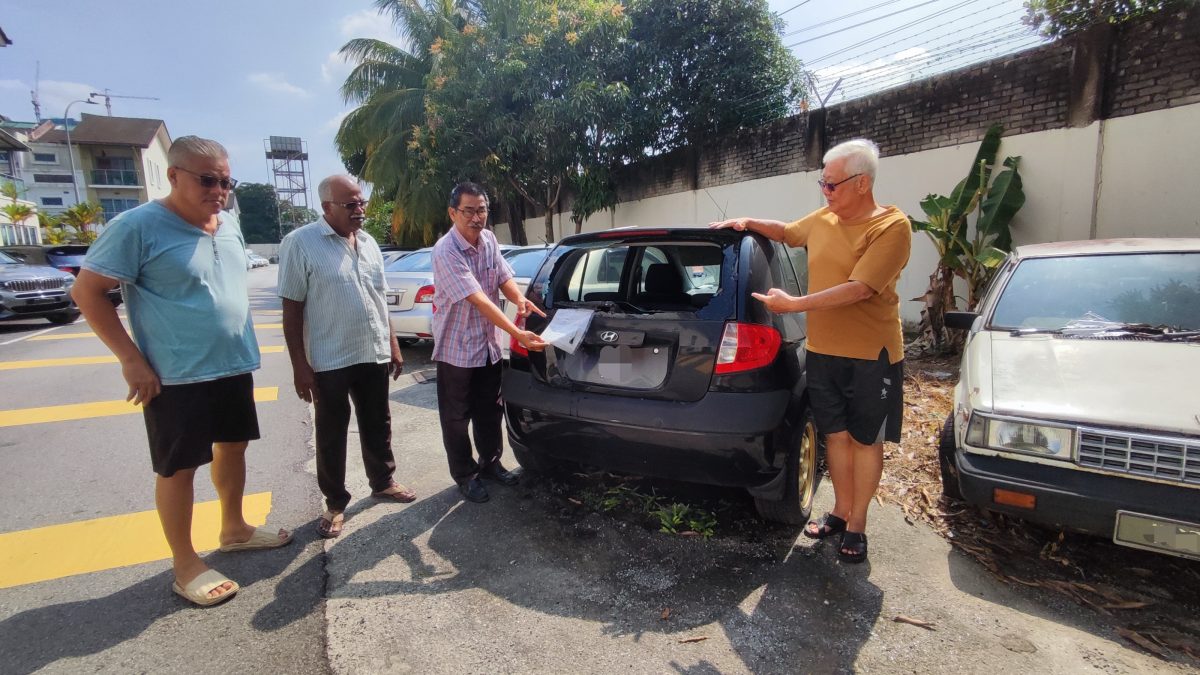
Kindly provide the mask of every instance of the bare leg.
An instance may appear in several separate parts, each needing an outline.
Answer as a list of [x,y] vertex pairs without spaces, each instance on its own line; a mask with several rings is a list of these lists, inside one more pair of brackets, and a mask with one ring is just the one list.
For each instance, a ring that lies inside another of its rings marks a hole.
[[826,456],[835,497],[835,501],[832,514],[850,523],[853,512],[855,492],[855,483],[854,479],[856,455],[852,446],[854,443],[847,430],[826,435]]
[[[221,545],[248,541],[256,529],[245,521],[243,511],[243,500],[245,485],[245,453],[249,442],[237,442],[235,443],[214,443],[211,476],[221,504],[222,519],[220,535]],[[287,533],[281,529],[279,536],[281,540],[286,538]]]
[[[175,578],[180,586],[185,586],[202,573],[209,569],[196,553],[191,537],[191,529],[193,509],[193,489],[194,469],[178,470],[170,477],[156,476],[155,500],[158,513],[165,537],[172,553]],[[233,589],[232,584],[227,583],[209,592],[207,597],[216,598]]]
[[848,439],[854,455],[852,499],[850,516],[847,520],[847,531],[865,533],[868,509],[880,483],[883,466],[883,442],[864,446],[852,438]]

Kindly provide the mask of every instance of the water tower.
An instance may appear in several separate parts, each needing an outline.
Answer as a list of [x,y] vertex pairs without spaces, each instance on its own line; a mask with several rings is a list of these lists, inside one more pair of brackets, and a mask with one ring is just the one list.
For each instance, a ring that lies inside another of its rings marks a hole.
[[264,141],[265,154],[272,177],[278,205],[287,204],[292,208],[281,208],[279,216],[280,238],[288,232],[305,223],[309,206],[307,182],[308,170],[308,156],[306,143],[299,137],[271,136]]

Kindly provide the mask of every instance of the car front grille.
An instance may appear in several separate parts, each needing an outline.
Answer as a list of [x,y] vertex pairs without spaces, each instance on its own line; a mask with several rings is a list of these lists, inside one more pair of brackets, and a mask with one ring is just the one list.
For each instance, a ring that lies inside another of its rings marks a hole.
[[1131,475],[1173,481],[1200,486],[1200,441],[1083,428],[1080,432],[1078,447],[1078,463],[1082,466]]
[[56,290],[64,288],[64,280],[61,278],[42,278],[40,279],[30,279],[14,280],[7,282],[7,288],[12,291],[17,292],[30,292],[42,290]]

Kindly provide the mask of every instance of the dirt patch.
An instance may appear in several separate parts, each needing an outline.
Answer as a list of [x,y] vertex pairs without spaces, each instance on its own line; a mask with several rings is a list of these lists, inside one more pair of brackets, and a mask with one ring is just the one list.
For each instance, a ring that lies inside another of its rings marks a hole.
[[889,444],[885,451],[885,470],[879,493],[880,502],[897,504],[910,522],[921,520],[1006,584],[1029,587],[1060,596],[1102,615],[1126,641],[1161,657],[1197,665],[1200,654],[1200,563],[1129,549],[1099,538],[1068,532],[1056,531],[975,508],[942,495],[937,448],[941,427],[952,406],[953,388],[958,378],[957,358],[907,358],[905,432],[900,445]]

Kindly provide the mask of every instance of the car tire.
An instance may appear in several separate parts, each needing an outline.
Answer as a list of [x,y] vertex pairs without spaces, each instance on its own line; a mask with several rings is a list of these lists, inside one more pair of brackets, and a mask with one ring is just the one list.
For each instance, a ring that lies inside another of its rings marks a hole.
[[419,344],[421,340],[418,338],[397,338],[399,346],[404,347],[411,347]]
[[515,458],[525,471],[548,476],[559,475],[565,472],[565,464],[546,455],[513,443],[512,448]]
[[939,440],[938,452],[943,495],[956,500],[964,500],[958,480],[959,472],[954,458],[956,450],[954,433],[953,412],[951,412],[943,424]]
[[46,316],[47,320],[54,325],[64,325],[72,323],[79,318],[80,313],[76,311],[68,311]]
[[761,517],[766,520],[796,525],[805,524],[810,517],[819,476],[820,449],[821,443],[811,411],[806,405],[801,425],[790,435],[791,440],[785,467],[787,481],[782,500],[772,500],[755,497],[755,507]]

